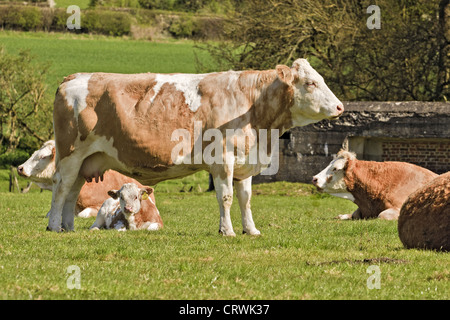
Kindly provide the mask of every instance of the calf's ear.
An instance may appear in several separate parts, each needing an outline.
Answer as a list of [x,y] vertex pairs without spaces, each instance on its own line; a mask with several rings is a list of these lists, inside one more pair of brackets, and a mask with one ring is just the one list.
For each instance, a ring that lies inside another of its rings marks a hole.
[[153,193],[153,188],[149,187],[145,187],[140,189],[141,199],[143,200],[147,200],[150,194]]
[[119,197],[119,190],[110,190],[109,189],[108,194],[111,198],[116,199]]
[[289,85],[290,85],[293,83],[295,78],[293,73],[291,69],[285,65],[277,65],[276,68],[277,75],[280,80],[285,83]]

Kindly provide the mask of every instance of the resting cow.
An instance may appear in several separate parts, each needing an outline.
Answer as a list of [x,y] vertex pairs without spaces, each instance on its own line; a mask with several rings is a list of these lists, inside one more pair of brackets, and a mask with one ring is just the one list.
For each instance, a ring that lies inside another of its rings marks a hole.
[[[117,189],[126,183],[135,183],[140,187],[144,187],[137,181],[112,170],[108,170],[102,175],[97,174],[95,177],[86,177],[87,181],[82,187],[75,206],[75,214],[79,217],[86,218],[96,216],[99,209],[108,197],[108,191],[112,189]],[[55,172],[55,142],[51,140],[44,143],[40,149],[34,152],[32,156],[24,163],[17,168],[19,174],[28,178],[42,188],[48,190],[52,190],[53,183],[52,178]]]
[[163,223],[156,207],[155,200],[153,196],[153,188],[149,187],[140,188],[135,183],[126,183],[118,190],[112,190],[108,191],[110,198],[105,201],[99,211],[96,220],[89,230],[95,230],[103,228],[110,229],[115,229],[120,231],[131,230],[158,230],[163,227]]
[[338,215],[341,220],[352,219],[378,218],[389,220],[394,220],[398,219],[400,209],[404,202],[411,193],[425,184],[438,175],[426,169],[413,164],[402,162],[381,162],[357,160],[355,154],[347,151],[341,150],[333,161],[322,171],[313,178],[313,184],[320,190],[335,196],[347,199],[353,201],[359,208],[352,214]]
[[414,248],[429,249],[443,251],[450,251],[450,171],[437,177],[412,193],[405,201],[400,211],[400,215],[398,221],[398,231],[400,239],[406,248]]
[[[254,224],[250,207],[251,189],[251,178],[269,166],[262,162],[260,155],[252,162],[253,151],[267,148],[267,155],[270,159],[272,142],[288,129],[317,122],[323,119],[334,119],[341,115],[344,109],[342,104],[327,86],[322,78],[305,59],[297,59],[290,68],[279,64],[275,70],[257,71],[232,71],[204,74],[156,74],[152,73],[136,74],[80,73],[67,77],[59,87],[54,102],[54,125],[56,145],[56,171],[54,178],[52,205],[47,229],[55,231],[74,229],[73,208],[84,180],[80,172],[92,177],[110,168],[137,179],[148,186],[165,180],[180,178],[202,170],[209,171],[213,177],[220,213],[219,233],[229,236],[235,236],[230,217],[230,209],[233,197],[233,179],[242,215],[243,232],[252,235],[260,235]],[[236,141],[234,137],[243,133],[248,143],[235,154]],[[211,141],[222,146],[211,149],[211,145],[204,141]],[[265,146],[260,141],[265,133],[268,138]],[[187,146],[180,149],[180,137]],[[272,139],[273,131],[277,136]]]

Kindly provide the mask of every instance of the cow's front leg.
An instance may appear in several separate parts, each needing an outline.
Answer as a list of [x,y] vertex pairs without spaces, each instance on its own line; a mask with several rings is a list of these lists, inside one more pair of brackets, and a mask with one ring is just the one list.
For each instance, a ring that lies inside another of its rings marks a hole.
[[233,165],[212,165],[211,172],[214,182],[215,189],[220,211],[220,223],[219,232],[225,236],[235,236],[232,225],[231,220],[230,211],[233,199]]
[[[74,207],[68,208],[73,204],[75,204],[73,200],[74,194],[72,191],[75,184],[79,184],[78,174],[81,163],[77,159],[73,160],[73,158],[66,160],[67,159],[61,160],[66,162],[64,171],[59,167],[53,177],[53,184],[51,208],[49,214],[49,221],[47,229],[48,230],[60,232],[63,222],[69,229],[73,228],[73,223]],[[69,194],[71,198],[67,206],[65,204]],[[72,210],[69,215],[68,210]]]
[[74,218],[76,202],[78,198],[81,189],[85,181],[82,177],[78,176],[71,189],[67,197],[63,208],[62,217],[62,229],[69,231],[74,231]]
[[250,176],[249,178],[239,181],[235,181],[235,185],[240,208],[242,217],[243,234],[244,233],[251,235],[261,235],[260,231],[256,229],[252,216],[251,207],[252,183],[252,177]]

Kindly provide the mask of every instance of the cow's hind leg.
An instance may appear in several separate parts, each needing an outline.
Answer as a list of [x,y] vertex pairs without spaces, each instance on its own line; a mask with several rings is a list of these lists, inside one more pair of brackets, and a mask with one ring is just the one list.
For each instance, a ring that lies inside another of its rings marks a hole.
[[239,181],[235,181],[235,185],[240,208],[242,217],[243,234],[244,233],[251,235],[261,235],[260,231],[256,229],[252,216],[251,207],[252,182],[252,177]]
[[219,232],[225,236],[235,236],[231,222],[230,211],[233,199],[233,166],[221,165],[213,165],[211,168],[211,173],[213,177],[217,200],[219,205],[220,213],[220,223]]

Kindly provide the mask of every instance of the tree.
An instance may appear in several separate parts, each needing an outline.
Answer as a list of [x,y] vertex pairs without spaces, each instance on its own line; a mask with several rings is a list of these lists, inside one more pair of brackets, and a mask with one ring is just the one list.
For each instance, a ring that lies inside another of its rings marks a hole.
[[316,69],[322,74],[333,91],[343,100],[447,100],[449,96],[448,86],[449,82],[448,0],[433,1],[423,0],[375,1],[380,9],[381,29],[368,29],[367,22],[369,16],[366,9],[375,2],[371,0],[325,0],[321,1],[309,0],[250,0],[226,20],[223,35],[226,44],[205,44],[200,46],[208,51],[215,59],[223,70],[232,69],[264,69],[273,68],[277,64],[290,64],[296,58],[308,58]]
[[40,64],[32,61],[32,57],[28,51],[22,51],[17,55],[13,55],[7,54],[4,48],[0,48],[0,148],[5,147],[7,152],[14,151],[18,146],[21,139],[25,137],[31,137],[35,148],[50,138],[52,134],[52,110],[51,105],[44,96],[46,88],[44,81],[45,75],[49,66]]

